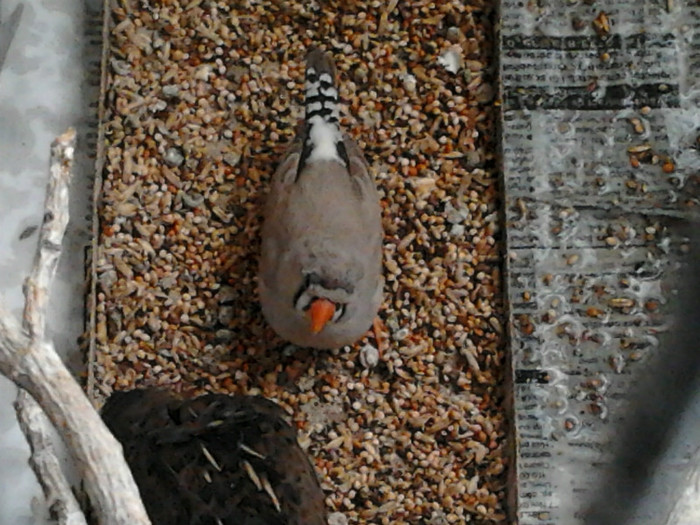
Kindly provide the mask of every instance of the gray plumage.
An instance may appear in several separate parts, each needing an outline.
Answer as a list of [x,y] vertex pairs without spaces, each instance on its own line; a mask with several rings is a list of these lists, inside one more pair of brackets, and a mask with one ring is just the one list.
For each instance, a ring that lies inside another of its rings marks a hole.
[[[318,49],[307,55],[305,106],[306,112],[304,127],[284,156],[273,178],[265,209],[259,279],[260,298],[263,312],[268,322],[279,335],[297,345],[318,348],[336,348],[357,341],[370,327],[381,303],[383,282],[381,272],[382,240],[381,211],[377,190],[359,146],[340,130],[338,120],[338,93],[335,84],[335,69],[329,57]],[[314,298],[327,299],[338,305],[335,315],[318,334],[311,331],[307,309]]]

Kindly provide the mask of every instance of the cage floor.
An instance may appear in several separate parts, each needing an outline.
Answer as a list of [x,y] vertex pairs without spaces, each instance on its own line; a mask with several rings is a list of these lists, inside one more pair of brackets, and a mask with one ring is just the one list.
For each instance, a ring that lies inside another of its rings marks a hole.
[[[344,2],[138,2],[127,0],[111,4],[106,98],[104,166],[98,206],[99,236],[95,262],[96,305],[93,361],[89,365],[94,398],[114,390],[157,385],[189,393],[209,391],[263,394],[287,408],[322,480],[330,511],[341,511],[351,523],[488,523],[505,521],[505,483],[504,346],[500,266],[499,199],[496,169],[492,8],[488,1]],[[338,63],[343,128],[358,140],[372,166],[381,195],[385,233],[385,298],[380,314],[387,328],[388,345],[374,368],[363,357],[374,338],[330,353],[286,346],[264,323],[257,300],[255,278],[259,248],[260,211],[269,180],[302,115],[303,57],[312,43],[330,50]]]

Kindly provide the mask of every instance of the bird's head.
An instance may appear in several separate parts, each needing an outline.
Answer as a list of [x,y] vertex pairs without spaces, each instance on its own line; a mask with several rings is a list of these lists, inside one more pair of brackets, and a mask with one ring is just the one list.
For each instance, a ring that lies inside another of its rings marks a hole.
[[314,334],[321,332],[328,323],[335,323],[341,321],[346,312],[346,307],[355,287],[350,283],[340,279],[325,277],[319,273],[311,272],[305,275],[302,283],[294,298],[294,306],[297,311],[304,312],[309,319],[309,329]]

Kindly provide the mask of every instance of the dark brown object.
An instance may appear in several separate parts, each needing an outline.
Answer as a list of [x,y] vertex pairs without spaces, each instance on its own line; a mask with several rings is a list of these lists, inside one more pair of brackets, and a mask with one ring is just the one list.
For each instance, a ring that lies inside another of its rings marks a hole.
[[153,525],[198,524],[267,525],[326,524],[324,497],[311,463],[296,441],[296,431],[283,419],[284,411],[271,401],[258,397],[211,394],[188,400],[181,400],[163,390],[135,390],[127,392],[116,392],[109,398],[102,411],[104,421],[124,447],[124,454],[133,474]]

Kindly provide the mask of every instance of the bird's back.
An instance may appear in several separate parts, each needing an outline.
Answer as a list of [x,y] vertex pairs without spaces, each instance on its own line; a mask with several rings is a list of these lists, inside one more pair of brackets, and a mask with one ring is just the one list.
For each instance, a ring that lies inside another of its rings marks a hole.
[[297,443],[295,431],[282,419],[283,411],[275,404],[262,398],[211,394],[189,400],[180,400],[161,390],[139,390],[123,393],[115,393],[106,403],[101,416],[123,447],[125,456],[141,494],[153,525],[187,523],[192,525],[216,523],[235,525],[294,525],[326,523],[323,495],[311,464]]

